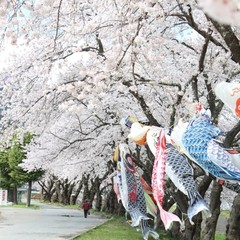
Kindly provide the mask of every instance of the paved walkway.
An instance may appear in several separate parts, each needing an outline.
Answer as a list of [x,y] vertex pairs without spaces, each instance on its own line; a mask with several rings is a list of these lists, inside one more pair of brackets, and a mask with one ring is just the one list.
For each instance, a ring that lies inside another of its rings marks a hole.
[[100,216],[92,214],[86,220],[83,216],[83,211],[74,209],[69,209],[60,207],[56,207],[49,205],[40,204],[40,209],[32,209],[4,207],[0,207],[0,239],[3,240],[58,240],[71,239],[75,236],[99,225],[103,223],[108,220]]

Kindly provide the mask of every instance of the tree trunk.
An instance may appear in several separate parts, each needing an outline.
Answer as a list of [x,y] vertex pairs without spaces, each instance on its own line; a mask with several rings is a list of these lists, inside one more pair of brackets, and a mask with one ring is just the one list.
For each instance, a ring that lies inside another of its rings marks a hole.
[[[193,219],[194,225],[191,225],[191,224],[188,220],[185,222],[186,226],[185,232],[184,232],[186,239],[199,240],[201,239],[201,234],[202,218],[202,213],[198,213],[197,215],[193,217]],[[210,183],[211,185],[212,178],[208,176],[204,176],[202,180],[199,184],[198,186],[198,190],[202,197],[204,197],[207,190],[208,190]],[[199,171],[199,170],[197,167],[194,172]],[[184,237],[183,239],[185,239]]]
[[13,189],[11,188],[6,189],[8,190],[8,202],[14,202],[14,196]]
[[210,211],[212,212],[212,216],[206,219],[206,223],[205,227],[202,232],[202,239],[207,240],[214,240],[217,223],[220,212],[220,207],[221,203],[220,199],[221,193],[223,189],[222,185],[218,184],[215,179],[212,187],[210,199]]
[[31,195],[32,185],[32,181],[29,181],[28,184],[27,199],[26,206],[29,207],[30,207],[31,199]]
[[97,197],[95,198],[96,204],[96,209],[97,211],[101,211],[102,207],[102,198],[100,190],[99,192],[98,190],[95,196]]
[[61,191],[61,202],[59,202],[65,205],[69,204],[68,203],[68,192],[69,184],[66,179],[64,182],[60,182],[59,187],[60,185]]
[[55,187],[56,191],[55,194],[54,199],[51,200],[54,202],[62,202],[62,197],[60,183],[58,179],[55,183]]
[[94,200],[95,198],[96,204],[96,210],[99,210],[100,211],[102,207],[102,191],[105,189],[100,190],[100,186],[102,181],[103,180],[98,177],[97,177],[93,180],[92,178],[91,180],[90,197],[90,202],[92,203]]
[[182,234],[180,234],[180,238],[178,239],[185,240],[200,240],[201,238],[201,229],[202,215],[200,212],[198,215],[194,216],[194,224],[193,226],[187,218],[185,221],[185,231],[182,232]]
[[18,187],[14,186],[13,191],[13,203],[17,205],[18,204],[17,193],[17,188]]
[[232,56],[232,60],[236,62],[236,63],[240,63],[240,53],[239,40],[237,36],[235,34],[230,25],[221,24],[214,20],[210,18],[210,19],[214,26],[221,35],[229,49],[230,49]]
[[240,206],[240,194],[238,194],[235,198],[233,204],[232,209],[229,220],[228,219],[228,224],[226,234],[226,240],[240,240],[240,210],[239,212]]
[[178,191],[173,195],[176,200],[178,208],[177,209],[174,213],[181,217],[182,213],[183,219],[185,226],[185,231],[181,232],[180,229],[180,224],[178,223],[174,223],[174,226],[171,231],[171,235],[175,237],[178,237],[178,239],[187,240],[200,240],[201,238],[200,234],[201,230],[202,214],[200,213],[193,217],[193,219],[194,225],[191,224],[187,216],[188,203],[186,197],[182,192]]
[[88,199],[90,198],[89,183],[89,179],[90,175],[88,174],[89,175],[84,175],[82,179],[83,181],[84,191],[83,189],[83,194],[82,203],[84,199]]
[[119,203],[118,203],[116,195],[113,189],[105,196],[106,198],[106,199],[103,205],[102,210],[103,211],[108,212],[106,213],[111,213],[116,214],[122,216],[124,215],[125,211],[125,210],[121,202]]
[[83,184],[82,186],[82,181],[80,181],[78,186],[74,194],[73,196],[72,194],[71,201],[72,206],[73,205],[78,204],[76,202],[80,192],[81,192],[81,191]]
[[45,185],[45,182],[41,182],[41,181],[38,182],[39,184],[42,188],[43,199],[44,201],[48,201],[51,202],[52,197],[56,190],[54,185],[54,181],[52,179],[45,181],[47,182]]
[[65,179],[64,181],[60,183],[61,189],[62,187],[61,192],[61,203],[63,203],[65,205],[69,205],[71,201],[71,197],[73,189],[75,185],[75,183],[72,183],[68,182],[68,179]]

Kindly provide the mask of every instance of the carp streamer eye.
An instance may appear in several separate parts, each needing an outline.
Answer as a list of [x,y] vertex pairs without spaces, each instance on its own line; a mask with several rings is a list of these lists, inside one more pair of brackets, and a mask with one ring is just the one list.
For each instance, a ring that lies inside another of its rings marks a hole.
[[128,154],[126,154],[126,156],[125,161],[127,170],[128,170],[132,172],[136,172],[136,170],[133,164],[133,161],[130,155]]

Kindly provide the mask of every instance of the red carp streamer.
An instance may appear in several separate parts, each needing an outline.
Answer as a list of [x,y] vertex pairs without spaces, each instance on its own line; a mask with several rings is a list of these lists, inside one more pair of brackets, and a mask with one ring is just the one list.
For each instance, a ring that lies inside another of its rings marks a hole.
[[162,207],[164,194],[164,180],[166,165],[166,139],[164,131],[164,129],[160,130],[156,149],[156,153],[153,170],[152,175],[152,185],[153,195],[156,202],[160,211],[160,217],[165,227],[165,229],[169,229],[171,224],[173,221],[177,221],[181,223],[181,221],[178,216],[169,212],[165,211]]

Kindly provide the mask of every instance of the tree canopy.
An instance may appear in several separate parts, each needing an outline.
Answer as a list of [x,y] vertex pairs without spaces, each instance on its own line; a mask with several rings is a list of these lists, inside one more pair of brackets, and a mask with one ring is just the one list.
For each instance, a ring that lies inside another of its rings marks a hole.
[[3,116],[1,120],[3,137],[10,136],[3,134],[16,128],[36,132],[39,136],[38,143],[28,155],[28,168],[45,167],[59,175],[72,175],[71,179],[93,166],[97,169],[96,173],[102,175],[106,169],[105,162],[110,160],[115,142],[127,138],[127,134],[119,123],[122,117],[130,115],[150,124],[171,127],[175,125],[180,118],[190,119],[188,104],[195,100],[200,101],[205,108],[210,108],[214,117],[225,130],[229,130],[238,121],[224,109],[218,117],[223,105],[214,95],[213,90],[216,83],[221,80],[230,81],[237,78],[239,73],[239,47],[234,43],[238,41],[238,28],[220,24],[204,13],[195,1],[122,1],[118,4],[114,1],[67,1],[18,1],[14,4],[7,1],[1,7],[2,11],[1,26],[2,39],[1,46],[1,79],[2,85],[1,98]]
[[[118,141],[126,141],[129,131],[119,123],[122,118],[130,115],[147,124],[173,128],[181,118],[188,121],[192,118],[192,102],[200,102],[205,108],[211,110],[213,122],[226,133],[225,142],[227,146],[238,145],[239,119],[232,114],[214,94],[215,85],[221,81],[230,82],[239,79],[240,48],[239,43],[238,6],[234,0],[221,1],[220,5],[216,7],[216,1],[177,0],[173,1],[161,0],[139,0],[127,1],[101,0],[65,1],[61,0],[13,1],[3,0],[0,7],[0,23],[1,45],[0,53],[1,107],[1,137],[4,142],[16,130],[34,132],[38,137],[27,146],[27,157],[21,166],[27,170],[42,169],[62,179],[74,180],[87,174],[93,178],[103,178],[109,167],[107,163],[112,159],[113,151]],[[137,149],[142,163],[138,162],[143,171],[148,169],[147,152]],[[129,141],[130,148],[134,150],[136,145]],[[20,147],[16,145],[11,154]],[[228,13],[226,18],[222,18],[226,11]],[[109,178],[104,182],[108,185]]]
[[40,168],[30,171],[25,170],[20,166],[24,159],[26,159],[26,153],[25,146],[30,143],[34,135],[28,132],[23,135],[22,143],[17,133],[14,135],[9,143],[3,144],[2,149],[0,152],[0,178],[1,188],[5,188],[9,190],[13,190],[14,188],[21,187],[25,184],[31,182],[37,181],[43,176],[44,172]]

